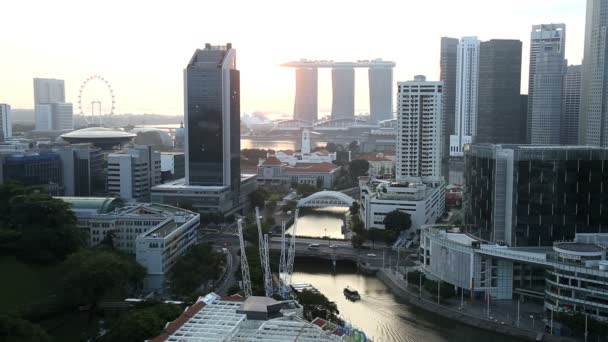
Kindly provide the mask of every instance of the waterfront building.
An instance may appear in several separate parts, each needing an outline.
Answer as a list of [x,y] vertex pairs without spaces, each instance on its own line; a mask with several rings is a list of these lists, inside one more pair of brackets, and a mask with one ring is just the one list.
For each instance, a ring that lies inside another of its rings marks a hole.
[[105,192],[106,188],[106,162],[100,148],[95,147],[89,143],[82,143],[54,148],[53,152],[59,154],[61,161],[64,192],[64,196],[90,196]]
[[570,65],[567,68],[564,80],[563,101],[562,137],[561,143],[565,145],[574,145],[578,144],[578,136],[579,120],[581,104],[581,92],[582,70],[582,65]]
[[202,186],[188,185],[183,178],[155,186],[151,190],[151,202],[156,203],[161,203],[176,206],[190,204],[196,211],[203,212],[219,212],[226,216],[237,213],[242,213],[244,209],[249,207],[249,194],[256,190],[256,174],[246,173],[242,173],[240,183],[239,192],[231,191],[230,187],[218,186]]
[[608,228],[608,194],[600,189],[607,187],[605,170],[608,165],[608,149],[585,146],[549,146],[472,144],[465,153],[465,222],[470,232],[486,240],[511,246],[550,246],[554,241],[574,239],[575,233],[605,232]]
[[[354,335],[354,329],[342,327],[317,318],[311,323],[303,319],[303,307],[294,300],[278,301],[272,298],[255,296],[245,297],[235,295],[226,297],[222,297],[214,293],[209,293],[205,297],[201,297],[180,316],[173,321],[168,323],[160,334],[146,342],[194,342],[214,340],[222,341],[227,340],[238,342],[253,341],[267,342],[274,341],[281,341],[290,342],[301,341],[305,342],[346,341],[351,339],[350,335]],[[357,332],[360,339],[365,340],[365,334]]]
[[12,125],[11,110],[11,106],[7,104],[0,104],[0,143],[12,137]]
[[441,159],[449,159],[450,136],[454,134],[455,105],[456,91],[456,78],[458,47],[459,40],[455,38],[441,37],[440,62],[440,79],[443,83],[442,95],[441,134]]
[[[549,24],[533,25],[531,32],[529,63],[528,86],[528,93],[529,99],[528,103],[527,132],[526,142],[532,143],[532,133],[534,113],[534,97],[537,90],[548,93],[538,95],[539,99],[547,104],[547,101],[554,102],[546,96],[556,92],[556,85],[549,83],[542,85],[536,85],[537,73],[542,67],[547,78],[547,71],[552,74],[559,73],[559,71],[551,71],[552,67],[542,66],[546,63],[553,64],[559,64],[559,59],[565,64],[565,55],[566,25],[562,23],[559,24]],[[541,58],[541,54],[548,54],[556,56],[549,60],[546,56]],[[542,109],[542,105],[537,105],[537,115],[541,115],[538,111]],[[508,142],[499,142],[503,144]]]
[[424,76],[418,75],[413,81],[405,82],[398,82],[397,134],[396,155],[396,179],[400,181],[415,177],[437,179],[441,178],[441,144],[442,82],[429,82]]
[[412,178],[407,181],[396,181],[372,179],[368,177],[359,177],[360,197],[360,214],[366,229],[376,228],[384,229],[384,219],[387,214],[395,210],[402,211],[410,215],[412,223],[412,229],[416,229],[424,225],[435,223],[444,213],[445,203],[445,183],[442,178],[432,181]]
[[370,122],[373,124],[377,124],[385,120],[389,120],[393,118],[393,113],[392,109],[393,103],[393,66],[375,63],[377,64],[372,64],[368,70],[369,88],[370,116]]
[[455,123],[454,134],[450,136],[450,157],[463,157],[463,146],[472,142],[477,130],[478,89],[479,73],[479,59],[480,41],[475,37],[463,37],[459,42],[457,49],[456,91],[455,106]]
[[145,285],[147,290],[162,290],[166,275],[178,259],[197,243],[197,230],[200,224],[200,214],[175,207],[157,204],[125,203],[118,198],[90,197],[59,197],[63,201],[68,202],[77,219],[77,226],[82,232],[90,246],[98,245],[112,232],[113,248],[135,256],[137,262],[146,268],[147,274]]
[[4,183],[11,181],[16,181],[21,183],[26,186],[34,186],[38,185],[47,186],[50,194],[55,195],[62,194],[63,190],[62,184],[63,182],[61,162],[59,154],[51,152],[15,154],[2,157],[2,179]]
[[480,43],[479,53],[478,92],[476,124],[473,136],[473,143],[525,143],[525,130],[521,130],[525,125],[526,118],[521,115],[520,103],[521,65],[522,43],[518,40],[494,39]]
[[295,70],[296,80],[296,91],[294,107],[294,119],[304,121],[311,124],[317,121],[318,117],[318,69],[314,68],[298,68]]
[[151,146],[141,145],[136,145],[132,148],[129,148],[121,151],[109,154],[107,158],[108,169],[107,170],[107,191],[120,196],[123,200],[130,201],[146,202],[150,200],[150,194],[151,188],[161,183],[161,169],[160,152],[152,150]]
[[557,241],[546,248],[532,247],[509,247],[492,243],[465,232],[459,227],[431,225],[422,228],[420,241],[419,260],[420,269],[431,279],[438,279],[454,286],[456,290],[464,292],[464,297],[481,299],[489,297],[496,299],[511,299],[516,296],[543,298],[545,311],[549,317],[551,312],[567,314],[577,313],[588,314],[590,318],[608,322],[608,261],[606,257],[608,238],[607,233],[576,234],[573,240],[565,241]]
[[71,103],[65,103],[65,85],[64,80],[52,79],[34,78],[34,94],[35,114],[36,130],[64,130],[73,129],[73,111]]
[[587,0],[585,32],[583,65],[580,118],[579,123],[579,144],[595,146],[608,147],[608,101],[607,92],[608,76],[605,71],[608,60],[604,51],[608,38],[605,33],[608,28],[608,12],[606,8],[607,4],[605,0]]

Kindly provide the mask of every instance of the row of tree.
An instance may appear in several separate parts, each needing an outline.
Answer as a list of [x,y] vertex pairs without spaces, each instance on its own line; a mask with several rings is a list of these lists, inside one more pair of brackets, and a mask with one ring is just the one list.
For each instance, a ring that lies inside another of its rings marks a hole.
[[351,241],[354,247],[361,247],[365,241],[369,240],[373,242],[382,241],[389,245],[394,243],[402,232],[410,229],[412,224],[410,215],[408,213],[398,210],[390,211],[385,217],[383,221],[385,229],[369,228],[371,229],[366,230],[363,222],[359,216],[359,204],[355,201],[350,208],[351,218],[351,230],[355,233]]

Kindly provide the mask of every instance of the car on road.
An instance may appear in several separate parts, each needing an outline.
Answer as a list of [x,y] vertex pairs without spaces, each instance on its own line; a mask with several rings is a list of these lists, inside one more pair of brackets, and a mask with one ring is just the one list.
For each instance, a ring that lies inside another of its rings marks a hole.
[[329,248],[338,248],[342,247],[342,245],[332,244],[334,245],[330,245]]
[[308,247],[308,249],[318,249],[320,246],[320,244],[314,243],[313,244],[309,244]]
[[367,257],[377,257],[377,255],[373,253],[369,253],[368,252]]

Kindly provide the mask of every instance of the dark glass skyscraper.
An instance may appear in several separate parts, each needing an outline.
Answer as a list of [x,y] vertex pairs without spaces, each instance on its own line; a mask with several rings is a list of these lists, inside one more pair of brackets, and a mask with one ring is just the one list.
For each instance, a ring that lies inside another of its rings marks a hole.
[[441,127],[442,129],[441,138],[442,150],[441,148],[442,159],[448,159],[449,155],[450,135],[454,134],[455,105],[456,93],[457,50],[459,41],[455,38],[443,37],[441,39],[440,68],[440,79],[443,83],[442,109],[441,120]]
[[190,185],[230,187],[234,189],[238,188],[240,184],[240,75],[236,67],[236,52],[229,43],[225,46],[213,46],[207,43],[205,48],[196,51],[184,71],[185,113],[185,127],[186,183]]
[[526,119],[522,114],[520,106],[521,63],[522,49],[522,42],[518,40],[505,40],[497,39],[480,43],[478,94],[477,129],[475,143],[524,143],[526,132],[522,131],[523,123]]

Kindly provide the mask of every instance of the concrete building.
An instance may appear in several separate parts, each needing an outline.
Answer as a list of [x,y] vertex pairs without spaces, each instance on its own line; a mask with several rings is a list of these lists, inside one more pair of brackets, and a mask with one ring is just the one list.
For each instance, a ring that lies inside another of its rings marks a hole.
[[69,204],[77,219],[78,228],[82,231],[89,245],[94,246],[102,242],[109,233],[113,232],[113,246],[121,251],[135,256],[137,262],[146,268],[147,274],[145,281],[146,290],[162,291],[166,275],[178,259],[197,243],[197,230],[200,224],[200,214],[179,208],[165,205],[153,204],[124,203],[116,198],[92,197],[58,197]]
[[163,182],[170,180],[174,180],[181,179],[185,177],[185,156],[183,152],[160,152],[161,160],[161,168],[162,178]]
[[607,186],[604,169],[608,166],[608,149],[584,146],[487,145],[474,144],[465,152],[465,222],[470,232],[483,239],[512,246],[550,246],[555,240],[573,240],[575,233],[604,232],[608,227],[608,194],[600,190]]
[[332,71],[332,105],[331,120],[355,118],[355,72],[354,68],[334,68]]
[[[542,53],[551,53],[560,57],[554,57],[554,59],[560,59],[565,60],[566,24],[559,24],[549,24],[533,25],[531,30],[529,70],[528,79],[528,93],[529,99],[528,104],[527,133],[526,142],[531,143],[531,132],[533,124],[533,114],[534,96],[536,89],[535,81],[538,68],[544,63],[554,64],[559,62],[548,60],[546,56],[540,61],[538,56]],[[550,85],[540,86],[539,90],[546,92],[553,93],[552,89],[546,90],[542,89],[547,86],[554,88]],[[545,74],[550,68],[545,67]],[[543,94],[539,96],[543,99]]]
[[578,144],[578,136],[579,120],[581,104],[582,69],[582,65],[571,65],[567,67],[564,79],[563,98],[563,102],[562,106],[563,110],[562,127],[561,131],[562,135],[561,139],[561,143],[565,145],[574,145]]
[[36,124],[36,130],[56,130],[73,129],[72,112],[72,105],[65,102],[65,85],[63,80],[52,79],[34,78],[34,97]]
[[477,130],[478,87],[479,75],[479,59],[480,41],[475,37],[463,37],[460,41],[457,48],[456,91],[455,106],[455,123],[454,134],[450,136],[450,157],[463,157],[463,146],[472,142]]
[[12,137],[12,125],[11,110],[11,106],[7,104],[0,104],[0,143]]
[[521,68],[522,42],[518,40],[509,40],[495,39],[480,43],[479,54],[479,61],[476,121],[473,142],[478,143],[525,143],[525,131],[521,128],[525,126],[526,119],[522,114],[520,105]]
[[490,298],[497,299],[511,299],[515,296],[526,297],[543,298],[546,317],[551,317],[551,312],[565,314],[579,313],[588,315],[589,319],[608,322],[608,260],[606,260],[606,248],[608,241],[608,234],[576,234],[573,240],[556,242],[547,248],[529,247],[507,247],[491,243],[464,232],[461,228],[450,226],[425,226],[421,231],[419,258],[420,269],[431,279],[438,279],[455,287],[455,291],[463,291],[465,297],[470,300]]
[[182,315],[166,325],[160,335],[145,342],[178,342],[227,341],[241,342],[252,341],[268,342],[272,341],[295,342],[323,342],[356,340],[351,336],[358,336],[357,340],[366,340],[365,334],[351,327],[345,328],[318,318],[311,323],[303,319],[303,307],[294,300],[279,301],[266,297],[251,296],[246,298],[236,295],[228,297],[222,297],[214,293],[210,293],[204,297],[200,297],[196,303],[186,309]]
[[425,76],[415,76],[415,81],[403,82],[398,82],[397,134],[396,155],[396,181],[406,180],[415,177],[429,178],[435,180],[441,178],[441,155],[440,150],[441,142],[442,82],[427,82]]
[[456,78],[458,47],[458,39],[446,37],[441,37],[440,64],[440,79],[443,83],[442,95],[441,134],[441,153],[442,159],[449,159],[450,136],[454,134],[455,128],[455,109],[456,87]]
[[303,184],[307,184],[315,186],[319,188],[330,189],[334,186],[338,173],[341,167],[330,162],[317,162],[313,163],[299,162],[292,165],[286,162],[283,162],[276,157],[272,156],[264,160],[261,160],[257,167],[257,180],[258,184],[278,185]]
[[318,69],[314,68],[296,68],[295,75],[296,73],[296,91],[294,107],[294,119],[304,121],[311,124],[318,120]]
[[364,155],[360,155],[357,159],[362,159],[368,161],[369,165],[370,165],[368,174],[372,177],[382,178],[384,179],[388,178],[391,179],[395,177],[393,173],[395,166],[395,154],[392,152],[386,151],[384,152],[377,152],[369,153]]
[[185,148],[186,164],[185,180],[187,185],[204,186],[221,186],[228,187],[237,192],[240,182],[240,74],[236,66],[236,52],[230,44],[223,46],[213,46],[207,43],[204,49],[197,49],[184,71],[185,111],[185,122],[186,144]]
[[386,215],[395,210],[403,211],[411,216],[412,230],[424,225],[433,224],[443,214],[445,206],[445,182],[441,179],[434,182],[423,182],[419,179],[415,180],[398,182],[387,180],[379,180],[368,177],[360,177],[359,181],[360,195],[360,215],[367,229],[375,228],[385,229],[383,221]]
[[53,152],[59,154],[61,161],[64,192],[64,196],[74,196],[83,197],[91,196],[105,192],[106,188],[106,162],[100,148],[95,147],[91,144],[84,143],[66,146],[53,149]]
[[150,194],[151,188],[161,183],[161,169],[160,152],[152,150],[150,146],[140,145],[136,145],[132,148],[109,154],[107,158],[108,163],[107,176],[107,191],[118,195],[123,199],[127,201],[132,201],[145,202],[150,200]]
[[604,147],[608,147],[608,99],[607,94],[608,76],[605,71],[608,60],[605,51],[608,38],[605,33],[608,28],[608,12],[605,8],[608,4],[605,0],[587,0],[583,66],[580,119],[579,124],[579,144]]
[[203,212],[219,212],[227,216],[237,213],[242,213],[244,209],[249,206],[249,194],[256,190],[256,174],[244,174],[241,177],[240,191],[236,192],[227,187],[219,186],[201,186],[189,185],[185,183],[185,179],[180,179],[164,183],[156,186],[151,189],[151,202],[156,203],[161,203],[176,206],[187,204],[191,205],[196,211]]
[[382,65],[373,65],[368,69],[369,89],[370,113],[370,122],[375,124],[385,120],[389,120],[393,118],[393,67]]

